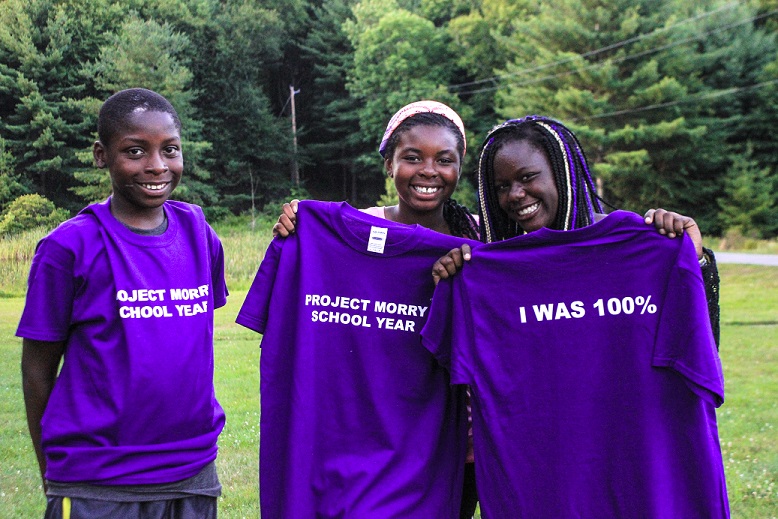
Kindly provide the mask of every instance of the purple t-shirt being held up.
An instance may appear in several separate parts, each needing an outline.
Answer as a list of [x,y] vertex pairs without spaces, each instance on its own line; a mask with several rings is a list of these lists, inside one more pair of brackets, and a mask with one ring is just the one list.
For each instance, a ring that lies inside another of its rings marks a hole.
[[523,236],[474,248],[471,260],[453,280],[441,282],[436,289],[428,321],[422,333],[424,343],[450,370],[453,383],[471,384],[477,486],[483,518],[609,518],[618,517],[706,519],[728,517],[729,512],[715,410],[724,400],[723,376],[710,326],[700,268],[690,239],[666,239],[632,213],[617,211],[595,225],[567,232],[544,229]]
[[285,239],[273,239],[236,321],[263,334],[261,347],[260,501],[262,517],[446,518],[458,517],[466,443],[466,417],[461,390],[451,386],[447,372],[421,344],[419,332],[427,318],[433,288],[431,268],[435,260],[465,240],[370,216],[343,203],[303,201],[298,206],[296,233]]

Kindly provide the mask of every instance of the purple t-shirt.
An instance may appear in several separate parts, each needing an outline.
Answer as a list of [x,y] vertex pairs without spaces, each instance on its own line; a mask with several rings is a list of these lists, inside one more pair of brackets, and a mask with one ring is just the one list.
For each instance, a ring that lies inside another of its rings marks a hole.
[[466,240],[436,233],[417,225],[407,226],[370,216],[343,203],[304,201],[299,204],[297,232],[288,238],[272,240],[236,322],[263,334],[261,355],[260,498],[262,517],[449,518],[458,516],[466,442],[466,419],[461,390],[451,387],[448,374],[421,344],[419,333],[426,319],[434,286],[430,272],[434,261]]
[[215,397],[213,381],[213,309],[226,304],[223,247],[197,206],[168,200],[164,206],[169,226],[161,236],[136,235],[112,217],[108,201],[88,206],[79,215],[59,226],[39,243],[31,267],[26,304],[16,335],[38,341],[66,341],[64,362],[42,419],[42,444],[47,463],[47,480],[107,485],[162,484],[192,477],[217,456],[217,438],[224,425],[225,415]]
[[691,240],[663,237],[632,213],[618,211],[590,227],[566,232],[543,229],[524,236],[475,248],[471,260],[452,281],[439,283],[422,337],[424,345],[450,368],[452,383],[471,384],[476,472],[481,510],[485,518],[519,517],[540,518],[581,517],[711,518],[729,515],[715,410],[723,401],[723,377],[709,322],[703,284]]

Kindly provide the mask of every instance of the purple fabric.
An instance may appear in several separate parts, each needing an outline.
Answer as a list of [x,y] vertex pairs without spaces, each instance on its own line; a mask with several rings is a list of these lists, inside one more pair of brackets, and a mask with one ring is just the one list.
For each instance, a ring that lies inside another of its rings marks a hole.
[[39,243],[31,268],[26,305],[16,335],[40,341],[66,341],[64,361],[42,420],[42,443],[47,462],[47,478],[55,481],[113,485],[169,483],[193,476],[217,456],[217,438],[225,422],[224,412],[216,400],[213,383],[213,309],[226,304],[223,251],[218,238],[206,222],[199,207],[172,201],[164,203],[169,228],[160,236],[143,236],[131,232],[111,216],[108,201],[87,207],[78,216],[61,225]]
[[[455,518],[459,511],[466,442],[466,417],[462,389],[451,387],[448,374],[421,345],[419,333],[425,321],[433,289],[431,267],[435,260],[466,240],[436,233],[419,226],[405,226],[365,214],[343,203],[304,201],[299,204],[297,232],[287,239],[275,239],[269,247],[236,322],[264,334],[261,346],[260,500],[262,517]],[[372,226],[387,230],[384,254],[367,251]]]
[[702,279],[691,240],[663,238],[634,214],[620,211],[587,228],[564,232],[543,229],[517,238],[478,247],[460,274],[437,287],[428,322],[422,332],[423,342],[450,369],[453,383],[471,384],[477,483],[483,518],[520,517],[543,518],[580,517],[712,518],[730,516],[714,408],[723,403],[723,375],[710,328]]

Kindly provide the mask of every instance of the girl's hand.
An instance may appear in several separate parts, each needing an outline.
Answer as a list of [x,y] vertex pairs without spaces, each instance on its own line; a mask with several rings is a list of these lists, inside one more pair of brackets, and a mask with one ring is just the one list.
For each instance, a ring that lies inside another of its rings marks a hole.
[[670,238],[683,235],[684,232],[688,233],[694,244],[698,259],[701,259],[703,255],[702,244],[702,235],[694,219],[677,213],[658,208],[649,210],[644,214],[645,224],[653,224],[659,233],[665,235]]
[[462,267],[465,261],[469,261],[471,257],[471,249],[468,244],[464,244],[459,248],[453,249],[434,263],[432,270],[432,274],[434,282],[436,286],[441,279],[446,279],[456,274]]
[[273,236],[287,237],[291,234],[295,232],[296,222],[296,214],[299,201],[295,199],[287,203],[284,204],[282,213],[279,217],[277,222],[273,227]]

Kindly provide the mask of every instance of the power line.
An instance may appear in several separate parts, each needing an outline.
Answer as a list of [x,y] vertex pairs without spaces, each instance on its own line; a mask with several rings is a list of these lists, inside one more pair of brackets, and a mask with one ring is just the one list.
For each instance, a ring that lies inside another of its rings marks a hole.
[[[729,30],[739,26],[772,16],[778,13],[778,8],[767,13],[751,17],[720,27],[711,30],[694,37],[685,39],[604,62],[593,63],[585,67],[537,78],[474,90],[457,92],[452,92],[458,95],[473,94],[494,91],[505,86],[521,86],[569,75],[615,63],[619,63],[641,57],[680,45],[699,40],[707,36]],[[528,74],[534,71],[565,63],[584,57],[588,57],[641,40],[717,13],[744,4],[735,2],[714,10],[681,21],[673,25],[634,37],[611,45],[569,58],[546,64],[530,69],[525,69],[519,72],[502,76],[496,76],[479,82],[491,81],[505,77],[510,77]],[[603,117],[620,114],[624,114],[663,107],[688,102],[734,93],[743,89],[758,88],[774,82],[769,81],[755,85],[726,90],[718,93],[690,97],[688,101],[674,101],[631,110],[626,110],[600,115],[597,117]],[[427,90],[416,93],[411,90],[407,94],[425,95]],[[362,97],[377,99],[379,95]],[[466,85],[470,83],[463,83],[458,86]]]
[[642,112],[659,108],[663,108],[688,103],[715,98],[751,90],[755,90],[769,85],[778,83],[778,79],[776,79],[741,87],[735,87],[714,92],[690,96],[685,99],[649,105],[642,107],[611,112],[583,117],[570,118],[571,121],[579,121],[604,118],[608,117],[628,114]]
[[[597,68],[638,58],[674,47],[699,40],[704,37],[729,30],[761,19],[766,18],[778,13],[778,8],[773,11],[738,21],[731,24],[713,29],[697,36],[684,39],[649,49],[633,54],[614,59],[606,62],[593,63],[583,67],[537,78],[533,78],[523,81],[491,86],[475,90],[458,92],[459,95],[472,94],[494,91],[505,86],[522,86],[541,82],[570,75]],[[584,56],[584,54],[573,58],[569,58],[555,63],[569,62]]]
[[725,5],[715,10],[702,13],[693,17],[688,18],[670,26],[657,29],[601,48],[586,52],[577,56],[560,60],[528,69],[524,69],[518,72],[493,76],[489,78],[451,85],[448,86],[449,89],[455,89],[459,87],[468,86],[490,82],[506,78],[524,75],[541,70],[570,62],[580,57],[586,58],[625,46],[632,43],[666,32],[681,26],[738,6],[743,5],[743,2],[735,2]]

